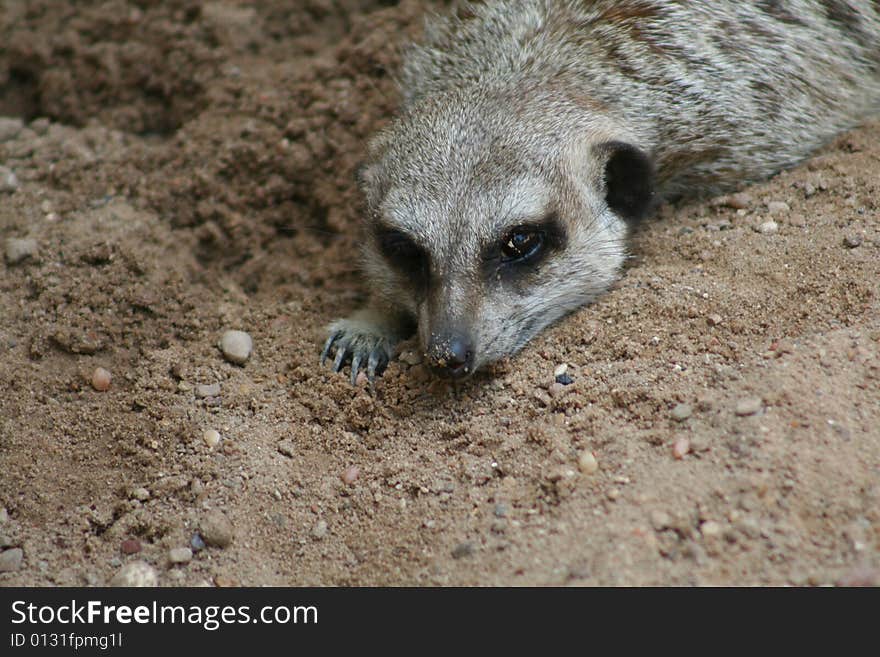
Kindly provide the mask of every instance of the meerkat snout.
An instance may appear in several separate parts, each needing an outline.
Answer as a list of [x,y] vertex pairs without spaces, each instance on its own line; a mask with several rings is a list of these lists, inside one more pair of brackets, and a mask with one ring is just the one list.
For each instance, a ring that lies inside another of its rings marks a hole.
[[471,338],[465,332],[458,332],[445,335],[433,335],[427,346],[426,351],[432,371],[445,378],[452,378],[457,379],[466,377],[473,372],[474,350]]

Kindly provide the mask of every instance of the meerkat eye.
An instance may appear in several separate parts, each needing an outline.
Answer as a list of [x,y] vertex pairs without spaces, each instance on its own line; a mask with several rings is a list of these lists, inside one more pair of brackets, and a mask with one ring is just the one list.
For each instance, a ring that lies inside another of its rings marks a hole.
[[539,254],[545,244],[545,231],[522,227],[513,230],[504,237],[501,246],[502,260],[508,262],[524,262],[533,258]]

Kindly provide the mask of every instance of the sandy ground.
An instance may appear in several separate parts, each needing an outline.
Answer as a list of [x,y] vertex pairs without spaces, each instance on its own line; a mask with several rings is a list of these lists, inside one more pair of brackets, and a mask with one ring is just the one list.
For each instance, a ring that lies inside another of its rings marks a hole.
[[[394,110],[397,46],[417,31],[427,3],[336,0],[289,2],[58,2],[12,0],[0,12],[0,228],[31,256],[9,253],[0,262],[0,558],[0,585],[104,585],[129,561],[151,563],[161,585],[880,585],[880,122],[843,136],[802,166],[730,198],[665,208],[634,240],[634,258],[616,290],[542,334],[520,354],[457,387],[430,380],[422,365],[394,362],[372,392],[316,364],[325,324],[355,307],[366,295],[356,265],[360,200],[352,180],[366,139]],[[245,329],[254,339],[254,353],[243,367],[226,362],[216,344],[226,329]],[[109,389],[100,393],[90,383],[96,366],[113,374]],[[574,384],[554,387],[554,368],[565,362]],[[212,546],[169,557],[219,532]],[[581,471],[586,453],[595,456],[597,472]],[[213,448],[203,438],[211,428],[221,435]]]

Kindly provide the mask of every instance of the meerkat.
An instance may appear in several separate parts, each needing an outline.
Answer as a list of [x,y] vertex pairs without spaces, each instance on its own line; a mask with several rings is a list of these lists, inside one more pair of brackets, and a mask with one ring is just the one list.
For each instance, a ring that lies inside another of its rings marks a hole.
[[723,192],[797,164],[822,145],[880,109],[880,0],[715,0],[704,2],[672,0],[510,0],[463,4],[448,17],[428,19],[422,44],[408,48],[399,79],[403,102],[397,117],[369,143],[367,161],[359,176],[366,207],[363,264],[372,295],[368,306],[331,324],[320,362],[332,355],[335,372],[350,361],[352,383],[362,367],[372,382],[392,358],[397,343],[417,331],[428,362],[439,375],[458,379],[495,360],[515,353],[542,329],[602,294],[620,276],[630,231],[660,200]]

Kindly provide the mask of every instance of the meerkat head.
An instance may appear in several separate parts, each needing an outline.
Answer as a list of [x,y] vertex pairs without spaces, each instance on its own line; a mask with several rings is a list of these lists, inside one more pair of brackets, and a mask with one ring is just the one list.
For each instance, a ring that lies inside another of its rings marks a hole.
[[519,99],[458,91],[414,106],[371,142],[369,161],[360,172],[368,209],[365,266],[374,288],[392,303],[404,307],[418,322],[420,338],[430,363],[441,376],[463,377],[494,360],[515,353],[541,329],[604,292],[615,279],[624,260],[627,223],[642,217],[653,203],[652,165],[647,155],[599,115],[558,99]]

